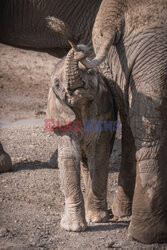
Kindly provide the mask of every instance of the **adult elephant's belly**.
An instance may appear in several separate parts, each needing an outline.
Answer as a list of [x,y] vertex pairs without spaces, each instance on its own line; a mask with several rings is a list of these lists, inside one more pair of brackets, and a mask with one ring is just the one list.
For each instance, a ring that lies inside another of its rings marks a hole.
[[49,29],[48,31],[49,28],[42,31],[41,27],[35,31],[32,31],[30,26],[27,31],[26,29],[20,30],[15,29],[8,33],[3,33],[2,31],[1,42],[3,43],[15,46],[26,48],[44,49],[61,48],[69,48],[69,46],[67,42],[63,40],[60,36],[55,33],[52,33]]
[[[45,19],[48,16],[52,14],[57,16],[59,14],[61,15],[60,11],[61,7],[59,0],[53,2],[52,0],[51,1],[41,0],[37,1],[27,0],[28,1],[22,0],[13,1],[11,0],[0,0],[0,41],[4,43],[16,46],[24,47],[37,48],[47,48],[64,47],[68,44],[57,34],[53,31],[50,30]],[[63,3],[62,6],[63,9]]]
[[94,21],[97,12],[101,2],[101,0],[82,0],[78,1],[70,0],[40,0],[36,1],[32,0],[19,0],[15,1],[11,0],[0,0],[0,41],[4,43],[16,46],[25,47],[44,49],[57,47],[61,48],[65,48],[69,47],[68,43],[58,34],[47,26],[46,17],[53,16],[62,20],[69,25],[72,31],[73,37],[76,42],[86,44],[91,43],[91,31]]

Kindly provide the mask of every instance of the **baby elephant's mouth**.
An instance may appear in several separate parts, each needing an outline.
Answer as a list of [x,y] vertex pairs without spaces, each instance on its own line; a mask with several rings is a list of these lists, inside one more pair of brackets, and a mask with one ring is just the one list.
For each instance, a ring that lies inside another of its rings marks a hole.
[[72,89],[68,88],[69,95],[70,93],[71,95],[77,90],[81,89],[85,89],[86,91],[85,85],[86,87],[86,83],[82,80],[83,84],[79,86],[77,86],[77,87]]
[[[78,87],[72,90],[69,89],[67,94],[66,91],[59,86],[52,87],[52,89],[57,99],[58,99],[64,102],[69,106],[73,106],[70,100],[75,99],[81,100],[82,98],[82,94],[84,99],[85,97],[85,93],[86,89],[84,88],[84,84],[82,87]],[[78,96],[78,98],[75,97]]]
[[90,103],[90,101],[93,101],[96,94],[97,88],[96,89],[94,85],[89,84],[82,79],[82,84],[80,84],[80,86],[76,84],[76,87],[71,89],[69,85],[67,89],[66,89],[60,84],[59,80],[55,78],[54,81],[54,85],[52,85],[52,89],[57,99],[66,103],[66,105],[71,107],[72,108],[80,108],[87,103]]

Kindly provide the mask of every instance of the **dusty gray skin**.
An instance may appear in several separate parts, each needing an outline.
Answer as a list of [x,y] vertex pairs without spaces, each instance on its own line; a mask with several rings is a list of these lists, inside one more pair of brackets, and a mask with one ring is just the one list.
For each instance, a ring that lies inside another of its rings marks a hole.
[[122,146],[122,157],[121,170],[119,176],[119,185],[112,208],[114,215],[120,217],[132,214],[129,232],[133,238],[145,243],[160,242],[167,241],[167,169],[166,165],[167,161],[167,121],[166,117],[167,111],[167,0],[152,0],[147,1],[143,0],[105,0],[102,3],[96,18],[92,36],[96,58],[93,60],[84,60],[88,67],[92,67],[100,65],[100,70],[109,81],[112,80],[110,86],[114,95],[123,125]]
[[12,164],[11,158],[10,158],[9,154],[5,152],[1,143],[0,141],[0,173],[9,172],[7,171],[11,170]]
[[56,0],[19,0],[15,1],[11,0],[0,0],[0,41],[4,43],[16,46],[33,48],[38,49],[65,48],[69,48],[69,44],[57,33],[49,29],[46,25],[45,17],[52,15],[65,21],[70,27],[72,31],[74,40],[79,43],[89,44],[90,46],[91,40],[91,33],[93,25],[101,0]]
[[[63,124],[66,120],[66,129],[73,127],[71,131],[56,132],[58,136],[58,165],[60,169],[60,177],[65,199],[65,210],[61,222],[61,226],[68,231],[83,231],[87,227],[87,223],[92,222],[103,222],[108,220],[109,216],[107,209],[107,184],[109,161],[115,135],[114,128],[110,132],[107,128],[106,131],[85,130],[85,119],[93,119],[97,121],[116,121],[117,114],[112,95],[109,89],[98,71],[94,70],[90,70],[80,65],[79,62],[88,55],[88,47],[84,45],[74,45],[67,55],[65,59],[59,62],[52,77],[50,90],[48,98],[48,114],[49,118],[59,121]],[[80,168],[81,168],[86,189],[84,200],[80,185]],[[79,131],[76,131],[75,121],[82,121],[82,125],[79,125]],[[54,18],[51,22],[55,22]]]

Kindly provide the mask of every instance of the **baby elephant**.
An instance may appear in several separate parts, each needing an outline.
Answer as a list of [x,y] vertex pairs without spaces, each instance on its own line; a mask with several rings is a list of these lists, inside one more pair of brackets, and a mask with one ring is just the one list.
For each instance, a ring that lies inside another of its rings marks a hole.
[[[117,112],[111,92],[105,81],[99,72],[95,70],[90,70],[81,64],[88,55],[88,48],[84,45],[74,46],[71,41],[73,47],[69,52],[66,57],[57,64],[51,80],[51,86],[48,98],[48,113],[49,117],[54,124],[53,128],[58,137],[58,165],[60,169],[60,177],[63,191],[65,198],[65,210],[61,222],[61,226],[68,231],[83,231],[87,227],[87,223],[94,222],[104,222],[108,220],[109,216],[107,209],[107,182],[108,176],[109,160],[115,136]],[[80,175],[80,169],[81,169],[85,186],[85,191],[84,198],[81,190]],[[51,18],[49,23],[55,28],[57,19]]]

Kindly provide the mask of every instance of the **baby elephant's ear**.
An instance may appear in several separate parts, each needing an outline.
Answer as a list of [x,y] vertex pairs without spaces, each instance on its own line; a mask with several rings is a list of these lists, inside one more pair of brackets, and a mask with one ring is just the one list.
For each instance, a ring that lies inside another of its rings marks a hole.
[[48,103],[47,112],[49,119],[53,119],[57,122],[59,122],[63,125],[67,125],[75,120],[76,118],[75,114],[71,108],[65,103],[61,100],[58,99],[54,93],[52,89],[53,88],[50,88],[48,98]]

